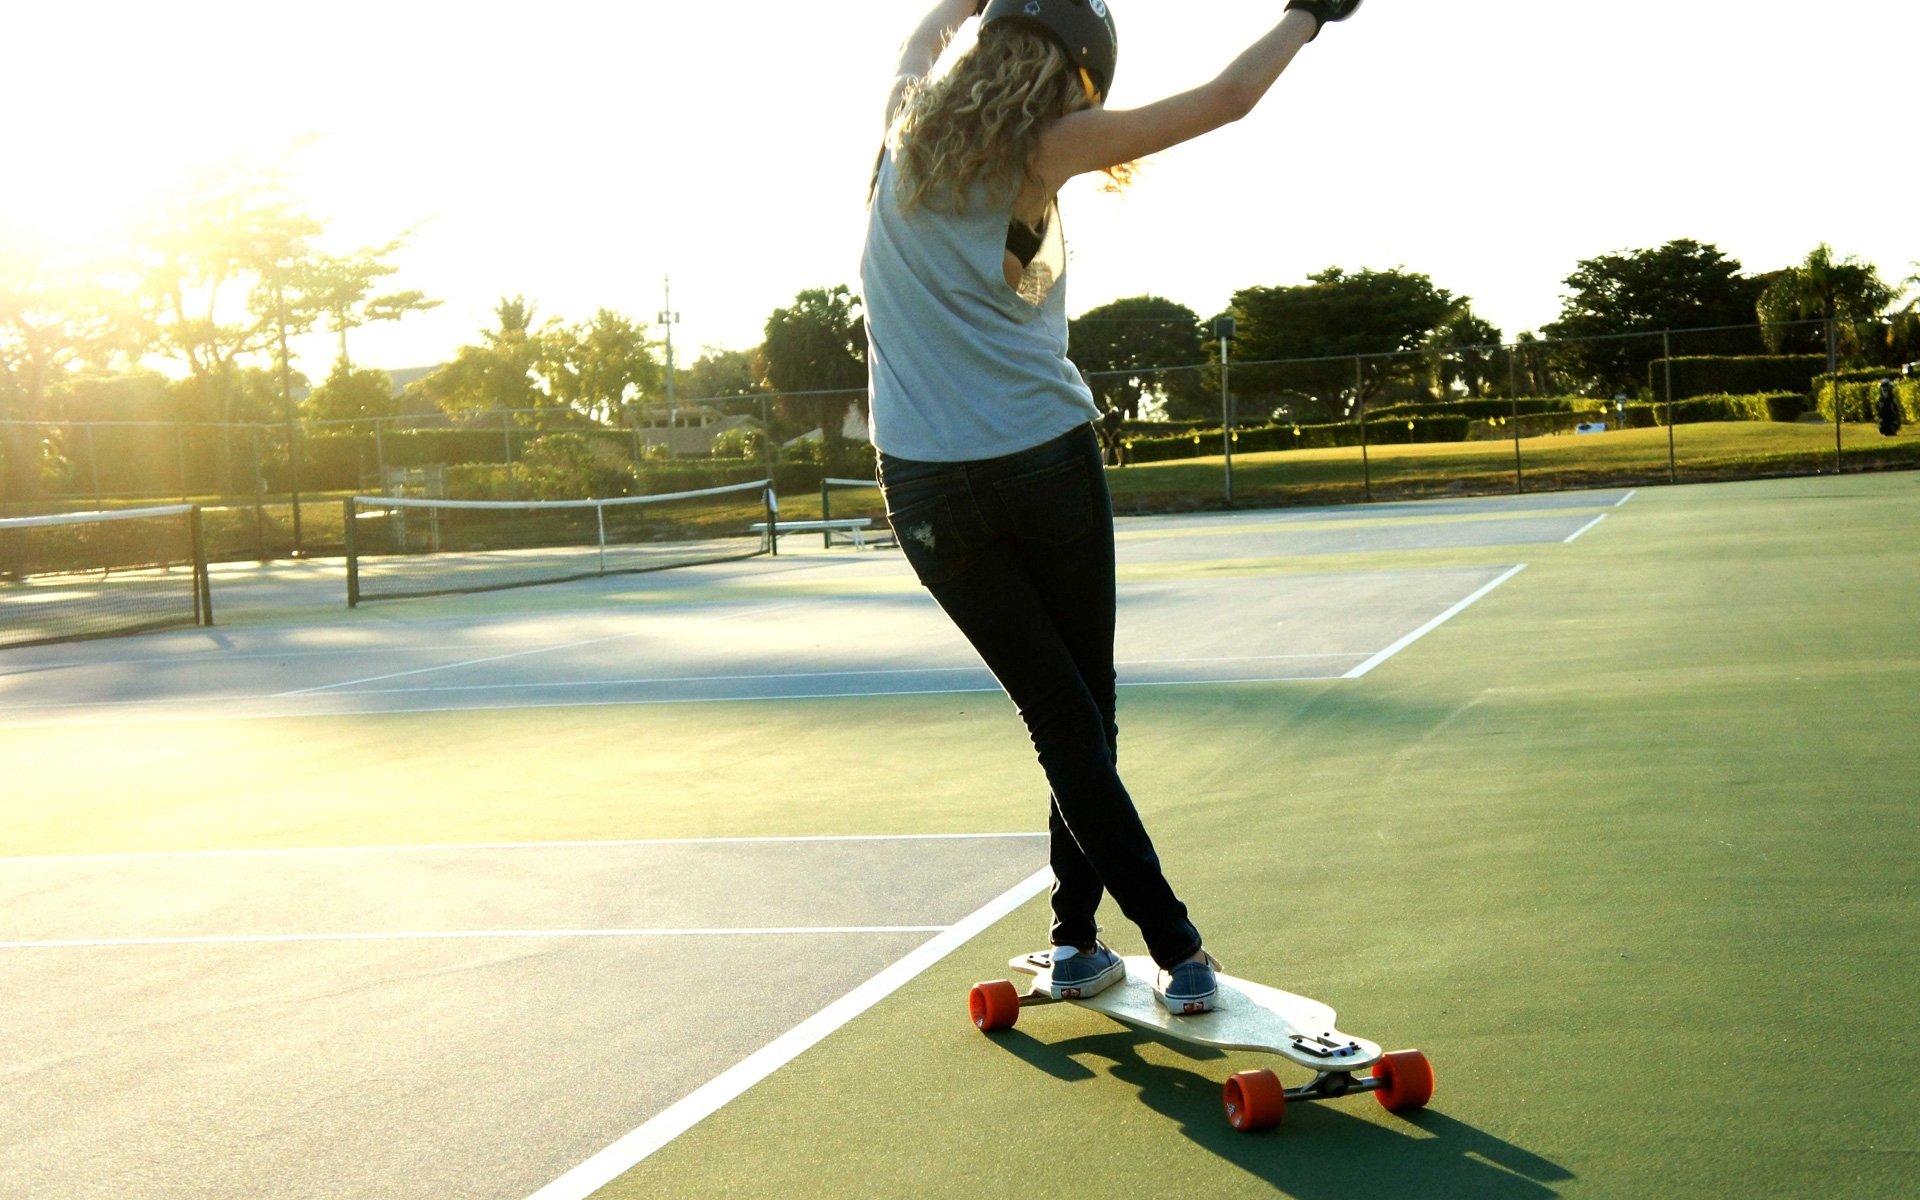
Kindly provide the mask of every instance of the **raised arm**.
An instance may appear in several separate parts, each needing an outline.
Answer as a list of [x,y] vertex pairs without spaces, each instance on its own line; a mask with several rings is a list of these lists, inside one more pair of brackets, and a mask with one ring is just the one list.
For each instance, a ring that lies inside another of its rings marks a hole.
[[980,0],[937,0],[915,30],[902,45],[885,113],[885,126],[890,128],[909,87],[929,74],[962,23],[980,11]]
[[1255,108],[1303,46],[1314,39],[1324,21],[1343,19],[1358,7],[1358,0],[1294,0],[1273,29],[1243,52],[1212,81],[1193,89],[1131,111],[1093,108],[1068,115],[1049,127],[1036,151],[1031,169],[1051,192],[1074,176],[1132,161],[1157,153],[1244,117]]

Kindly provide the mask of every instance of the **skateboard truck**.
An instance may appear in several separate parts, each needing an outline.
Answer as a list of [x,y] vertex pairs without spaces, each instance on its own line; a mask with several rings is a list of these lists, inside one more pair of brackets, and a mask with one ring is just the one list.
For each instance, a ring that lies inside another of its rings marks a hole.
[[1329,1059],[1351,1057],[1361,1053],[1361,1048],[1357,1042],[1350,1039],[1344,1042],[1333,1039],[1331,1034],[1311,1035],[1295,1033],[1290,1035],[1295,1049],[1303,1053]]

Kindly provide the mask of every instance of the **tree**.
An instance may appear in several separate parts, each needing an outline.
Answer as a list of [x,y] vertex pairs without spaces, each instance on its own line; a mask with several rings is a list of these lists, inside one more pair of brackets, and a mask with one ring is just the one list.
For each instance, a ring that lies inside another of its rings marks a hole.
[[109,358],[116,345],[115,317],[106,289],[79,263],[51,261],[27,248],[0,244],[0,417],[31,420],[45,416],[49,389],[77,367]]
[[301,407],[307,417],[313,420],[361,420],[397,416],[400,408],[399,398],[394,395],[391,377],[383,370],[355,368],[343,357],[336,361],[328,377],[302,402]]
[[1347,416],[1396,378],[1412,378],[1418,361],[1406,352],[1418,350],[1466,301],[1434,286],[1429,276],[1399,270],[1354,272],[1332,267],[1310,276],[1307,285],[1245,288],[1233,296],[1232,311],[1239,327],[1232,380],[1236,391],[1264,396],[1273,410],[1298,421]]
[[1450,398],[1455,384],[1462,386],[1470,398],[1485,397],[1497,374],[1495,362],[1502,335],[1499,329],[1473,313],[1470,306],[1464,303],[1428,337],[1426,345],[1431,351],[1429,388],[1434,399],[1440,401]]
[[532,374],[537,352],[532,325],[535,310],[523,297],[501,298],[495,309],[498,328],[481,332],[481,344],[460,346],[454,358],[419,383],[427,397],[444,411],[457,416],[472,416],[484,412],[513,411],[523,424],[538,420],[537,410],[547,405],[549,398],[536,387]]
[[1753,354],[1762,348],[1750,327],[1761,284],[1743,275],[1741,264],[1711,245],[1680,238],[1656,249],[1619,252],[1581,261],[1564,283],[1570,290],[1562,299],[1562,317],[1540,329],[1546,337],[1566,342],[1553,350],[1553,366],[1575,387],[1605,395],[1638,390],[1646,384],[1648,364],[1663,355],[1663,343],[1658,337],[1622,338],[1617,335],[1741,326],[1692,337],[1674,348],[1675,354]]
[[1139,419],[1142,399],[1149,397],[1160,399],[1168,416],[1174,419],[1202,419],[1217,410],[1217,394],[1209,387],[1200,366],[1206,361],[1206,345],[1199,316],[1184,305],[1152,295],[1123,299],[1092,309],[1070,323],[1069,356],[1088,376],[1097,402],[1103,409],[1118,407],[1131,419]]
[[228,164],[203,177],[197,187],[170,203],[142,240],[139,293],[145,299],[148,324],[147,348],[182,363],[199,385],[198,392],[215,411],[209,414],[224,423],[233,420],[235,371],[241,357],[269,349],[312,318],[286,305],[285,285],[295,265],[310,253],[309,241],[321,225],[299,209],[280,171]]
[[709,346],[703,348],[701,356],[690,365],[676,371],[676,388],[680,396],[705,402],[721,410],[747,415],[759,415],[762,370],[756,370],[755,362],[758,350],[728,350]]
[[539,337],[536,365],[552,400],[604,424],[613,423],[624,404],[660,389],[663,372],[641,327],[609,309],[601,308],[590,322],[573,325],[551,322]]
[[1837,261],[1830,246],[1822,242],[1802,263],[1777,274],[1755,303],[1769,347],[1779,347],[1785,324],[1797,319],[1816,319],[1832,324],[1842,353],[1857,354],[1863,349],[1863,326],[1879,317],[1898,294],[1879,278],[1876,267],[1850,256]]
[[822,430],[828,463],[833,461],[848,400],[857,391],[860,403],[864,404],[866,376],[866,338],[863,319],[856,314],[861,302],[844,285],[828,289],[811,289],[800,292],[791,307],[774,310],[766,324],[762,352],[764,385],[780,393],[841,393],[837,394],[781,395],[780,404],[791,413],[802,413]]
[[[1920,357],[1920,269],[1913,274],[1902,281],[1902,287],[1909,290],[1905,303],[1890,311],[1886,336],[1889,362],[1906,363]],[[1920,268],[1920,261],[1913,266]]]
[[441,304],[415,289],[370,297],[376,281],[397,272],[398,268],[385,260],[405,244],[402,238],[378,247],[363,248],[345,256],[316,254],[296,265],[289,285],[300,307],[318,314],[339,338],[338,361],[350,365],[347,332],[371,323],[400,320],[409,313],[429,310]]

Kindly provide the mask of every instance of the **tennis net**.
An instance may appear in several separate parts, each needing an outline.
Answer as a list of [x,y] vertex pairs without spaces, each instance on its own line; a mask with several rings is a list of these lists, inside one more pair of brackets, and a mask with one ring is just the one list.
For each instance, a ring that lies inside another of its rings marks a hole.
[[118,635],[177,626],[212,625],[212,610],[199,507],[192,505],[0,519],[0,648]]
[[734,485],[644,497],[570,501],[466,501],[358,496],[346,501],[348,603],[493,590],[742,559],[770,552],[770,539],[750,526],[768,520],[775,503],[770,479]]

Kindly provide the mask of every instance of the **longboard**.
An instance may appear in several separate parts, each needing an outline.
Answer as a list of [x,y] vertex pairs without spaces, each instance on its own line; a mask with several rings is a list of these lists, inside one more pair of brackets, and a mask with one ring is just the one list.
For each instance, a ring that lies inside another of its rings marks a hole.
[[1288,1101],[1313,1101],[1370,1091],[1391,1112],[1423,1107],[1431,1097],[1434,1082],[1431,1064],[1419,1050],[1385,1052],[1374,1042],[1338,1031],[1335,1010],[1320,1001],[1222,973],[1215,974],[1218,991],[1212,1011],[1187,1015],[1171,1014],[1153,988],[1158,969],[1151,957],[1125,957],[1126,977],[1093,996],[1056,999],[1051,995],[1051,955],[1045,951],[1010,959],[1011,969],[1035,977],[1026,993],[1004,980],[977,983],[969,994],[969,1011],[975,1025],[985,1033],[1013,1027],[1023,1008],[1066,1002],[1097,1011],[1126,1024],[1186,1042],[1223,1049],[1272,1053],[1315,1072],[1313,1083],[1286,1089],[1271,1070],[1238,1072],[1227,1080],[1222,1099],[1230,1124],[1248,1131],[1279,1125]]

